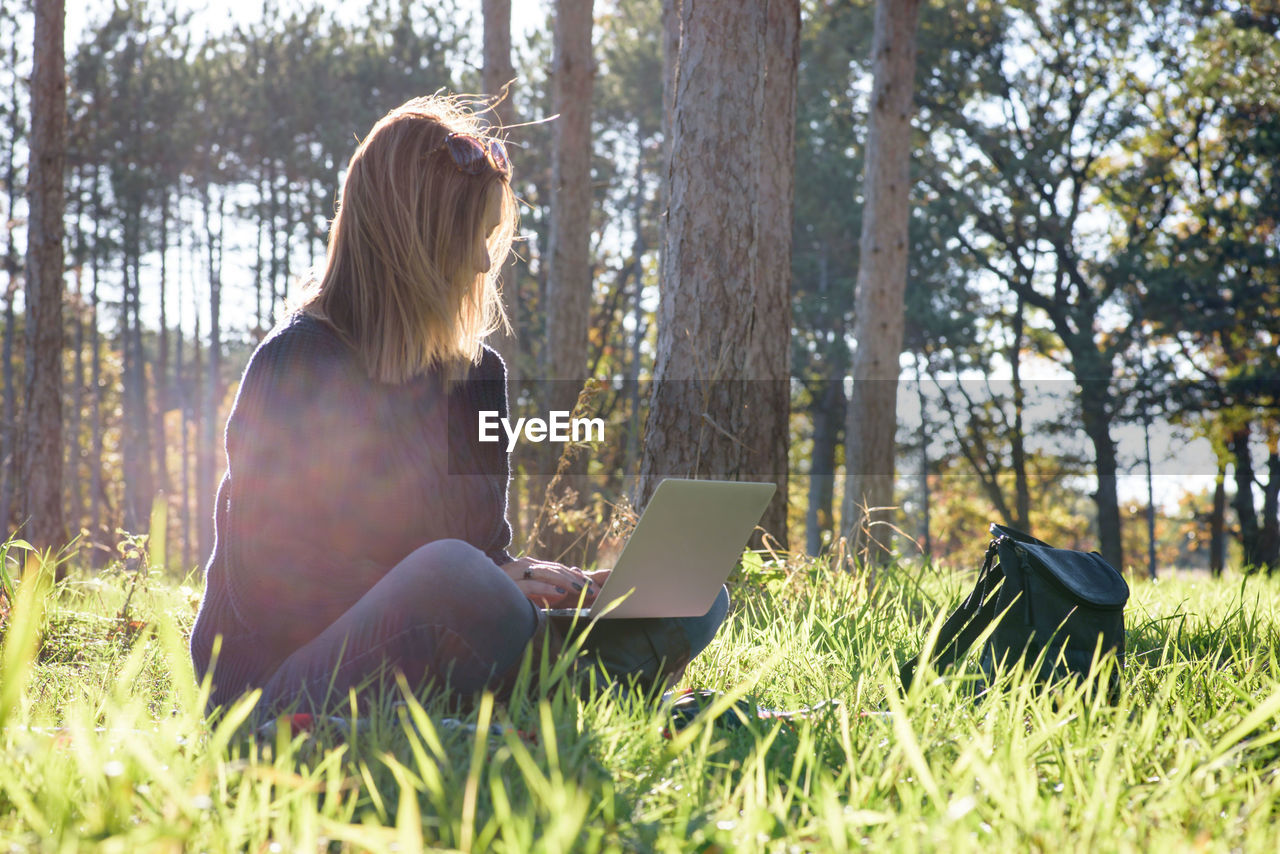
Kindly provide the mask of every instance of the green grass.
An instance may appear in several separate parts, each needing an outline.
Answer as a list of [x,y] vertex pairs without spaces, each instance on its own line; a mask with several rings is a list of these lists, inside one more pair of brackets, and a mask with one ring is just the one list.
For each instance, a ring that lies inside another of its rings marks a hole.
[[411,851],[427,845],[493,851],[948,850],[1280,850],[1280,690],[1276,662],[1280,585],[1267,579],[1138,581],[1127,613],[1129,653],[1121,701],[1113,707],[1074,689],[1042,694],[1014,671],[986,698],[975,699],[968,670],[938,678],[925,672],[905,698],[896,689],[895,665],[918,647],[967,582],[912,563],[891,567],[870,599],[849,576],[806,564],[790,568],[763,566],[736,582],[734,611],[713,646],[690,666],[683,684],[711,687],[770,706],[792,706],[834,696],[844,702],[836,713],[793,726],[756,722],[736,731],[697,723],[673,739],[663,738],[664,716],[652,703],[605,694],[581,700],[562,683],[504,708],[484,701],[469,719],[508,725],[501,737],[444,726],[442,705],[409,701],[345,737],[331,729],[255,742],[240,725],[246,706],[211,724],[202,718],[203,696],[194,680],[184,644],[200,591],[159,575],[76,571],[47,595],[45,612],[29,607],[39,585],[24,581],[6,630],[0,689],[0,850]]

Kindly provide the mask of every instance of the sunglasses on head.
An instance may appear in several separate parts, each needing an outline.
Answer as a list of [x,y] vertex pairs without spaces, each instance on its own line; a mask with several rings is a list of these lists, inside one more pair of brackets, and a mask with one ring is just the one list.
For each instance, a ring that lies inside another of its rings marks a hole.
[[447,148],[456,167],[465,174],[475,176],[482,174],[486,167],[492,168],[506,178],[510,178],[511,166],[505,148],[499,139],[482,139],[468,134],[450,133],[446,138],[442,147]]

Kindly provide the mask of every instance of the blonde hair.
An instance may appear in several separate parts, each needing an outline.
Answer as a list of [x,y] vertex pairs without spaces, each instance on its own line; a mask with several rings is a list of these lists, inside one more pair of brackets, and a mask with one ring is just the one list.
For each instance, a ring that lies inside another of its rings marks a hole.
[[[465,376],[469,363],[478,362],[484,337],[507,323],[497,286],[497,277],[509,250],[518,220],[515,199],[506,176],[489,166],[476,176],[458,169],[444,143],[451,132],[487,139],[479,120],[455,97],[436,95],[412,99],[379,119],[351,157],[336,215],[332,221],[324,270],[305,287],[299,308],[328,323],[358,351],[372,380],[400,383],[438,366],[450,386]],[[481,242],[486,242],[491,261],[488,273],[477,272],[474,262]],[[491,235],[482,233],[491,204],[499,204],[501,219]]]

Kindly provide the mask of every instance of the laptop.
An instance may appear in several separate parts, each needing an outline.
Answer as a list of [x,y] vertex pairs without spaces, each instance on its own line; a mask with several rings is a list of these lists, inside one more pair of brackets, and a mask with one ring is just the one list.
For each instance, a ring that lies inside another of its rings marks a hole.
[[777,487],[772,483],[676,479],[663,479],[650,499],[592,607],[545,609],[549,617],[628,618],[701,616],[706,613],[737,562]]

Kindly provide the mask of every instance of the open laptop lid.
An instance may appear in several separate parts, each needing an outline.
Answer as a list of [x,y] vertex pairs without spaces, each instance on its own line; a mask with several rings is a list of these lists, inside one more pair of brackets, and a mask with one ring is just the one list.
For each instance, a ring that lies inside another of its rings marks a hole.
[[[673,617],[700,616],[709,610],[722,584],[729,576],[777,487],[772,483],[691,480],[668,478],[659,483],[588,615],[611,618]],[[618,599],[624,600],[610,611],[608,605]]]

